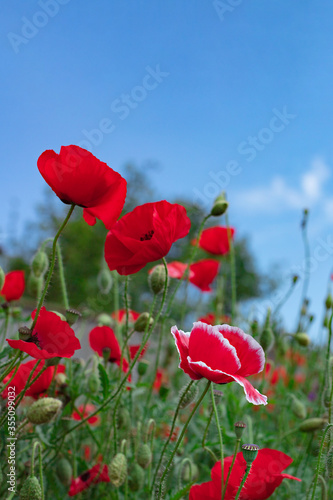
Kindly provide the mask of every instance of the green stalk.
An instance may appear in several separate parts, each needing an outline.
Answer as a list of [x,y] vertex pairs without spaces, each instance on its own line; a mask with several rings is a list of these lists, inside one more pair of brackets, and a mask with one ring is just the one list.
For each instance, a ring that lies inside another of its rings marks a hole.
[[220,448],[221,468],[221,496],[222,500],[223,500],[224,496],[223,492],[224,488],[224,459],[223,442],[223,438],[219,421],[219,417],[218,414],[215,400],[214,395],[214,391],[212,383],[210,386],[211,392],[211,397],[213,409],[215,417],[216,424],[218,432]]
[[34,467],[35,451],[38,446],[39,450],[39,471],[40,483],[42,495],[41,500],[44,500],[44,493],[43,478],[42,463],[41,444],[39,441],[35,441],[33,445],[31,463],[31,476],[34,476]]
[[[234,449],[233,459],[230,467],[228,473],[224,487],[223,493],[222,496],[222,500],[224,500],[225,495],[226,493],[227,487],[232,470],[236,459],[236,457],[241,440],[239,437],[236,441],[235,450]],[[223,482],[223,479],[222,480]]]
[[69,303],[67,290],[63,262],[62,254],[60,244],[61,243],[57,242],[57,251],[58,263],[58,267],[60,282],[64,305],[65,310],[69,309]]
[[[18,360],[18,358],[21,358],[23,353],[22,352],[22,351],[17,350],[17,352],[13,360],[11,361],[9,366],[1,376],[1,381],[11,372],[14,366]],[[18,367],[20,364],[19,362]],[[19,361],[21,361],[20,359]]]
[[234,324],[236,313],[237,294],[236,283],[236,272],[235,257],[234,244],[233,244],[231,231],[229,223],[228,210],[225,214],[225,217],[228,235],[228,239],[230,251],[229,252],[230,256],[231,278],[231,292],[232,296],[231,313],[231,324]]
[[8,327],[9,323],[9,313],[8,309],[5,309],[5,322],[4,324],[3,331],[0,343],[0,353],[3,349],[3,345],[5,340]]
[[246,466],[245,474],[244,475],[241,483],[236,495],[235,500],[238,500],[243,487],[248,476],[250,472],[252,465],[252,463]]
[[314,500],[315,496],[318,479],[318,477],[320,472],[321,456],[322,458],[323,449],[325,444],[325,440],[327,433],[332,426],[333,428],[333,424],[328,424],[324,432],[322,439],[319,453],[317,461],[316,470],[313,486],[313,492],[310,500]]

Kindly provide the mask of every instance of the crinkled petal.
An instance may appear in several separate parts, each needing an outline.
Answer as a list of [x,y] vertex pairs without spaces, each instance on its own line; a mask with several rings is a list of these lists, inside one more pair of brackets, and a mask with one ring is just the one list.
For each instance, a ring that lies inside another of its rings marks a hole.
[[199,380],[203,376],[198,374],[189,367],[188,360],[189,341],[190,333],[185,332],[178,330],[176,326],[172,326],[171,332],[175,340],[175,342],[180,358],[180,362],[179,367],[186,373],[194,380]]

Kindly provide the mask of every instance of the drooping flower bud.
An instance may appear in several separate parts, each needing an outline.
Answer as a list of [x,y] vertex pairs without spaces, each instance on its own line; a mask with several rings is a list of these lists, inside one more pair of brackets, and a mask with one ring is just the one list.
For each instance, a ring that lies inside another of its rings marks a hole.
[[323,428],[326,423],[327,425],[327,420],[323,418],[319,418],[315,417],[314,418],[310,418],[306,420],[300,424],[299,429],[303,432],[313,432],[315,431]]
[[237,438],[237,439],[241,439],[242,436],[245,428],[246,428],[246,423],[242,421],[239,421],[234,424],[235,433]]
[[110,269],[103,268],[100,272],[97,279],[98,283],[98,286],[102,294],[108,294],[111,290],[113,282],[112,273],[108,270]]
[[18,329],[19,337],[20,340],[26,341],[30,339],[32,335],[32,333],[30,329],[28,327],[24,326]]
[[77,320],[81,317],[81,313],[74,309],[67,309],[66,312],[66,319],[67,323],[71,326],[75,324]]
[[48,268],[49,264],[49,260],[47,255],[44,251],[40,250],[34,255],[32,262],[32,268],[33,274],[37,277],[44,276]]
[[20,499],[23,500],[42,500],[42,490],[40,484],[38,480],[35,476],[30,475],[26,480],[23,485],[20,492]]
[[129,431],[131,427],[131,417],[129,412],[127,408],[123,407],[120,407],[117,412],[117,427],[125,432]]
[[266,353],[267,353],[273,348],[275,343],[275,339],[274,334],[270,326],[264,328],[261,334],[259,342],[265,352]]
[[108,468],[110,480],[113,485],[118,488],[124,483],[127,475],[127,461],[126,456],[122,453],[118,453],[112,460]]
[[329,293],[326,298],[325,302],[325,306],[328,311],[331,307],[332,308],[333,303],[333,299],[331,294]]
[[166,277],[166,271],[164,265],[157,265],[149,276],[149,285],[152,291],[156,296],[158,294],[164,289]]
[[152,325],[154,321],[153,319],[148,312],[144,312],[140,314],[140,315],[137,319],[134,324],[134,330],[138,332],[143,332]]
[[138,448],[137,453],[137,461],[140,466],[144,469],[148,467],[152,460],[152,453],[150,448],[148,444],[144,443],[141,443]]
[[56,468],[56,474],[58,478],[63,485],[67,487],[70,485],[73,473],[72,472],[72,467],[69,461],[65,458],[61,458],[57,463]]
[[111,316],[105,313],[100,313],[97,318],[98,326],[111,326],[112,324],[112,320]]
[[5,274],[1,266],[0,267],[0,290],[2,289],[5,281]]
[[299,332],[294,335],[294,339],[298,342],[298,344],[304,347],[307,347],[310,343],[311,342],[309,337],[306,333],[302,332]]
[[138,364],[138,373],[140,376],[144,376],[145,375],[150,364],[151,363],[147,360],[140,360]]
[[221,193],[215,200],[213,206],[211,210],[211,215],[214,216],[220,216],[224,214],[228,208],[229,204],[226,199],[224,193]]
[[60,410],[62,406],[62,404],[60,400],[54,398],[46,397],[47,398],[42,398],[34,402],[29,408],[27,412],[27,419],[32,423],[36,425],[48,423],[55,417]]
[[129,473],[129,477],[128,482],[130,490],[134,492],[141,490],[144,484],[144,471],[140,465],[136,463],[133,463],[130,468]]
[[30,273],[27,286],[30,294],[35,298],[38,298],[40,295],[44,285],[44,278],[41,276],[37,277],[32,273]]
[[179,407],[182,409],[186,408],[187,406],[196,400],[198,393],[198,387],[196,384],[192,384],[192,385],[187,391],[187,386],[185,386],[180,390],[179,395],[179,400],[180,402]]
[[242,447],[242,452],[244,459],[247,463],[248,464],[252,464],[253,462],[256,458],[259,450],[259,446],[254,444],[243,444]]
[[333,477],[333,447],[331,447],[328,452],[326,458],[326,471],[329,478],[332,479]]
[[306,417],[306,410],[305,405],[292,394],[291,396],[292,398],[291,409],[293,413],[296,417],[302,419],[303,421]]
[[194,481],[198,478],[199,474],[199,470],[197,466],[192,460],[186,459],[184,460],[186,460],[182,467],[181,476],[183,480],[185,483]]

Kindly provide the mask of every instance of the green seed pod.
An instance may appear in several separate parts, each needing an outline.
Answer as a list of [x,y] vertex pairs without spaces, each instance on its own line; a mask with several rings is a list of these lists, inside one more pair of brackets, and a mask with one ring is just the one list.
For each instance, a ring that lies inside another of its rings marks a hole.
[[137,461],[140,466],[144,469],[148,467],[152,460],[152,453],[150,448],[148,444],[144,443],[141,443],[138,448],[137,453]]
[[127,461],[126,456],[122,453],[118,453],[112,460],[109,469],[108,467],[110,480],[113,485],[118,488],[124,483],[127,475]]
[[245,444],[243,445],[242,446],[242,452],[244,459],[247,463],[248,464],[252,464],[253,462],[256,458],[260,447],[254,444]]
[[237,439],[241,439],[242,436],[245,428],[246,428],[246,423],[242,421],[239,421],[234,424],[235,433],[237,438]]
[[97,318],[98,326],[111,326],[113,322],[111,316],[105,313],[100,313]]
[[183,465],[181,476],[184,482],[186,483],[191,481],[196,481],[199,475],[199,470],[196,464],[191,461],[185,459],[186,461]]
[[224,214],[228,208],[229,204],[225,198],[224,194],[220,194],[215,200],[213,206],[211,210],[211,215],[214,216],[220,216]]
[[37,425],[41,424],[48,423],[55,417],[60,410],[62,406],[62,404],[60,400],[54,398],[46,397],[47,398],[42,398],[34,402],[29,408],[26,415],[28,420],[32,423]]
[[32,268],[33,274],[37,277],[45,276],[44,275],[48,268],[49,264],[49,260],[47,255],[44,251],[40,250],[34,256],[32,262]]
[[40,295],[44,285],[44,278],[41,276],[37,277],[32,273],[30,273],[28,280],[28,285],[27,283],[29,293],[35,298],[38,298]]
[[294,335],[294,338],[301,346],[306,347],[310,344],[310,339],[308,335],[305,333],[299,332]]
[[31,330],[28,327],[24,326],[25,327],[20,327],[18,330],[19,335],[19,339],[25,341],[29,340],[31,338],[32,334]]
[[81,313],[73,309],[67,309],[66,312],[66,319],[67,323],[71,326],[75,324],[77,320],[81,317]]
[[260,343],[265,353],[267,353],[273,348],[275,343],[275,339],[274,334],[270,326],[264,328],[261,334],[260,339]]
[[187,392],[186,391],[187,386],[185,386],[180,390],[179,394],[180,408],[183,409],[185,408],[194,401],[196,400],[198,393],[198,386],[193,384]]
[[65,458],[62,458],[57,462],[56,467],[56,474],[59,480],[64,486],[69,487],[69,486],[71,482],[73,473],[72,471],[72,467],[69,461]]
[[317,418],[313,417],[315,418],[310,418],[306,420],[300,424],[299,429],[303,432],[313,432],[315,431],[323,428],[326,423],[327,425],[327,420],[323,418]]
[[5,281],[5,274],[1,266],[0,267],[0,290],[2,289]]
[[148,279],[150,288],[155,295],[159,294],[164,288],[165,284],[166,276],[166,271],[164,265],[157,265],[153,270]]
[[113,279],[110,270],[105,268],[101,270],[97,278],[98,286],[102,294],[108,294],[111,290],[113,283]]
[[329,478],[332,479],[333,477],[333,447],[331,447],[328,452],[326,458],[326,471]]
[[150,364],[151,363],[147,360],[140,360],[138,364],[138,373],[140,376],[144,376],[145,375]]
[[302,419],[303,421],[306,417],[306,409],[304,404],[293,395],[292,394],[292,398],[291,409],[293,413],[296,417]]
[[[140,315],[137,319],[134,324],[134,330],[138,332],[144,332],[146,329],[147,326],[148,328],[153,325],[154,320],[153,319],[148,312],[144,312],[140,314]],[[149,327],[148,326],[149,323]]]
[[137,463],[133,463],[130,468],[129,473],[129,480],[128,478],[129,489],[134,492],[141,490],[144,484],[144,480],[145,476],[144,471]]
[[95,369],[90,375],[88,381],[88,385],[89,391],[93,394],[97,393],[99,389],[100,385],[100,379]]
[[123,407],[122,407],[118,409],[117,414],[117,427],[125,432],[129,431],[131,427],[131,417],[129,412],[127,408]]
[[41,500],[42,498],[42,490],[40,484],[38,480],[35,476],[30,475],[26,480],[23,485],[20,492],[20,496],[21,500]]

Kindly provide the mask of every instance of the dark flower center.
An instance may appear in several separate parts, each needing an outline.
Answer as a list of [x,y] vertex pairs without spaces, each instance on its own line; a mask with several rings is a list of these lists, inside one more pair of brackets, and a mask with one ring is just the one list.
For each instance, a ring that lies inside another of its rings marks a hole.
[[154,234],[154,230],[151,230],[147,232],[147,233],[140,237],[140,241],[146,241],[151,240]]
[[33,334],[32,333],[31,337],[24,341],[30,343],[34,343],[36,346],[40,348],[40,343],[38,338],[38,334],[37,332]]
[[83,473],[80,477],[81,480],[85,482],[88,480],[91,474],[91,471],[87,471]]

